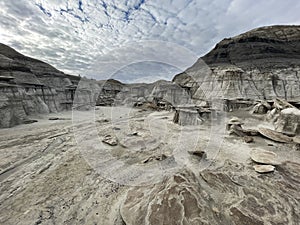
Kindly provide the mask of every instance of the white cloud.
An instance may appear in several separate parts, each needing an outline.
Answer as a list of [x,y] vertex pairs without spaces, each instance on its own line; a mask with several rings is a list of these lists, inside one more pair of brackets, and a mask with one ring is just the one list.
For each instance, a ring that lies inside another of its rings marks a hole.
[[[294,24],[300,22],[300,2],[292,0],[281,1],[273,0],[266,1],[262,0],[254,1],[248,0],[149,0],[66,0],[20,0],[16,1],[0,1],[0,26],[1,42],[10,45],[23,53],[45,61],[64,71],[76,74],[89,75],[101,70],[101,67],[96,68],[99,64],[99,59],[107,57],[113,58],[104,54],[120,51],[119,58],[137,57],[130,53],[124,53],[120,48],[131,43],[149,40],[164,41],[178,44],[194,52],[197,56],[201,56],[212,48],[217,42],[226,37],[233,36],[259,26],[275,24]],[[134,48],[141,48],[134,54],[143,54],[143,47],[137,44]],[[161,73],[162,78],[170,78],[169,74],[164,75]],[[194,62],[194,58],[190,60],[189,65]],[[177,53],[178,58],[182,57]],[[103,75],[99,75],[100,80]]]

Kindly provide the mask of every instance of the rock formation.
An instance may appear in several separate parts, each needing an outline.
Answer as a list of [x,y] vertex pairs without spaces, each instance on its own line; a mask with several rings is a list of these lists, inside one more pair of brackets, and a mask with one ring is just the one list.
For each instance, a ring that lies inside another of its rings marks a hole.
[[0,128],[13,126],[24,122],[28,116],[39,114],[45,114],[74,108],[79,109],[87,109],[93,106],[129,105],[130,106],[147,103],[152,103],[158,107],[171,109],[173,104],[184,104],[188,103],[190,98],[186,91],[179,86],[171,82],[162,80],[151,84],[124,84],[113,79],[98,81],[65,74],[46,63],[23,55],[11,48],[3,44],[0,44],[0,91],[1,95],[0,100]]
[[291,135],[300,135],[300,110],[296,108],[287,108],[289,109],[285,109],[280,112],[278,117],[275,123],[275,127],[277,131],[285,133]]
[[[191,91],[191,95],[194,99],[201,100],[206,98],[207,93],[215,91],[219,97],[230,100],[237,99],[265,99],[270,100],[277,96],[289,100],[300,100],[300,82],[299,78],[300,64],[300,26],[271,26],[255,29],[232,38],[227,38],[217,44],[215,48],[183,73],[174,77],[173,81]],[[204,67],[205,62],[211,68],[211,72],[207,72],[203,73],[199,68]]]
[[[67,75],[42,62],[22,55],[4,45],[0,45],[0,127],[9,127],[21,123],[31,123],[12,130],[0,129],[0,187],[0,224],[82,224],[147,225],[206,225],[211,224],[234,225],[267,225],[300,224],[300,177],[299,94],[299,26],[274,26],[254,30],[233,38],[223,40],[213,50],[185,72],[176,76],[174,82],[160,81],[150,84],[124,84],[115,80],[97,81]],[[94,114],[89,111],[62,112],[63,117],[40,117],[43,122],[39,124],[29,115],[50,113],[73,108],[84,109],[96,105]],[[220,116],[222,110],[229,111],[223,120]],[[256,128],[261,123],[267,126]],[[197,125],[184,127],[178,125]],[[206,119],[214,122],[205,123]]]
[[58,112],[64,110],[71,109],[76,93],[80,95],[84,100],[85,102],[89,101],[90,94],[88,90],[82,90],[75,92],[80,77],[68,75],[41,61],[22,55],[6,45],[0,44],[0,94],[1,92],[0,115],[1,119],[0,123],[0,127],[10,127],[23,122],[27,116],[42,113]]

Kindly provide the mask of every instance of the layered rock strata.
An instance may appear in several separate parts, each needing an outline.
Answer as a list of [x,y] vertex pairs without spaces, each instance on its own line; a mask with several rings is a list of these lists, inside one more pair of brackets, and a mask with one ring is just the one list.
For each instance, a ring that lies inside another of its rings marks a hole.
[[[181,74],[174,77],[173,81],[186,88],[192,90],[191,95],[194,99],[202,100],[207,98],[207,93],[215,92],[215,97],[227,99],[271,99],[278,97],[290,100],[300,100],[300,82],[299,78],[300,64],[300,26],[271,26],[255,29],[232,38],[227,38],[218,43],[214,49],[206,55],[198,60],[194,65]],[[199,69],[204,67],[204,63],[211,68],[211,72],[204,72]]]

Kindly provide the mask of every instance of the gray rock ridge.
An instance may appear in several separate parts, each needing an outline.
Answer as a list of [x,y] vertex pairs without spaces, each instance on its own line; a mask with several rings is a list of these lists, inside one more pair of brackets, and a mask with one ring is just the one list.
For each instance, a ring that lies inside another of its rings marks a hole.
[[0,92],[1,96],[0,103],[0,127],[10,127],[21,123],[29,116],[37,114],[44,114],[71,109],[74,98],[78,95],[80,100],[86,102],[91,102],[91,94],[89,90],[76,90],[80,77],[65,74],[46,63],[23,55],[11,48],[3,44],[0,44]]
[[265,69],[284,68],[298,66],[300,65],[300,26],[286,26],[278,25],[276,26],[269,26],[257,28],[231,38],[226,38],[217,44],[214,49],[201,58],[209,65],[234,64],[245,70],[255,68]]
[[[219,93],[219,97],[226,99],[263,99],[270,100],[277,97],[283,98],[289,100],[300,100],[300,83],[299,79],[300,63],[300,26],[272,26],[258,28],[232,38],[225,39],[216,45],[214,49],[200,59],[191,67],[181,74],[176,75],[172,81],[191,91],[192,98],[197,99],[208,99],[203,93],[208,93],[212,92]],[[201,71],[201,69],[204,65],[208,65],[211,69],[210,73]]]

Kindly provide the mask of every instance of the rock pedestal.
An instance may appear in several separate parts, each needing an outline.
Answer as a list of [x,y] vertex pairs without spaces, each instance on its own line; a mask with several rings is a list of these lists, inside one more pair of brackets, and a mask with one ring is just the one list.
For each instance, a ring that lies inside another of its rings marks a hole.
[[183,126],[190,125],[199,125],[203,123],[204,121],[204,117],[199,115],[201,114],[200,113],[198,109],[194,107],[178,107],[177,109],[176,107],[175,114],[173,120],[173,122]]

